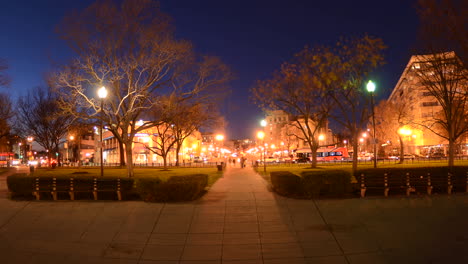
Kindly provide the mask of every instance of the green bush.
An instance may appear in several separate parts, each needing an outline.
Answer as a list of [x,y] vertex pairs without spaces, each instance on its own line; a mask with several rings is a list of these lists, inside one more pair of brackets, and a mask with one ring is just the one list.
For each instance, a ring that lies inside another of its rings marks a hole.
[[351,175],[349,172],[341,170],[322,170],[320,171],[312,171],[302,172],[301,176],[303,194],[304,198],[315,198],[321,196],[333,196],[333,197],[346,195],[350,193],[352,189],[351,182]]
[[200,197],[203,193],[208,184],[208,176],[204,174],[194,174],[196,175],[179,176],[175,176],[166,181],[163,181],[158,178],[141,178],[136,180],[136,189],[142,200],[150,202],[170,202],[191,201]]
[[33,197],[34,185],[34,178],[32,177],[28,177],[26,173],[22,173],[20,174],[14,174],[10,176],[7,177],[7,185],[10,192],[11,197],[14,198],[31,198]]
[[271,183],[273,188],[275,192],[281,195],[291,197],[301,196],[301,181],[300,177],[288,171],[278,171],[270,173]]

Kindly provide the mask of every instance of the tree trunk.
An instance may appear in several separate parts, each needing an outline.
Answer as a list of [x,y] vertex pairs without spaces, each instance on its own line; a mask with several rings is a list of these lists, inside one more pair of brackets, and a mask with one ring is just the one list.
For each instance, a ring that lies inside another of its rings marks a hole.
[[[313,142],[309,142],[309,146],[311,150],[312,159],[311,162],[311,168],[317,168],[317,153],[318,145]],[[312,140],[314,140],[313,138]]]
[[118,141],[119,142],[119,146],[120,162],[120,168],[124,168],[126,164],[125,161],[125,155],[124,144],[122,142]]
[[400,147],[399,160],[399,164],[403,164],[404,160],[404,144],[403,139],[399,134]]
[[355,175],[357,171],[358,155],[359,155],[358,150],[358,143],[359,145],[358,135],[357,133],[353,133],[353,145],[352,143],[353,149],[353,156],[352,171],[353,175]]
[[179,165],[179,154],[178,156],[179,152],[180,154],[181,144],[177,144],[176,149],[176,161],[175,166],[178,167]]
[[166,170],[167,170],[167,158],[168,152],[162,152],[161,155],[162,153],[163,163],[163,169]]
[[125,144],[125,150],[127,161],[127,174],[129,178],[133,178],[134,174],[133,167],[132,143],[130,140],[130,142]]
[[449,139],[449,145],[448,162],[449,170],[452,171],[454,164],[454,159],[455,141],[453,139]]

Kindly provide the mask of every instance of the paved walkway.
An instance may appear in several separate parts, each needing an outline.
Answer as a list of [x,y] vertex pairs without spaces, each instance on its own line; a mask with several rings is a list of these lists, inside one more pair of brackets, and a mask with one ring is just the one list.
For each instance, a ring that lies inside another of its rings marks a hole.
[[467,263],[468,233],[468,195],[434,196],[324,200],[317,201],[288,199],[275,195],[268,190],[266,182],[249,168],[228,168],[224,175],[203,198],[196,202],[172,204],[147,203],[136,201],[121,202],[69,201],[16,201],[0,198],[0,260],[1,264],[16,263],[77,263],[206,264],[230,263],[234,264],[319,263]]

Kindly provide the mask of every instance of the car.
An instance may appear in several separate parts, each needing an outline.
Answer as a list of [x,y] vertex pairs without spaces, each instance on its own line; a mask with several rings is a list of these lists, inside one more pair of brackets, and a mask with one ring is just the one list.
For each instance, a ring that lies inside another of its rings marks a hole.
[[432,153],[428,155],[427,158],[432,159],[443,159],[447,157],[442,153]]
[[310,161],[311,160],[307,157],[299,157],[295,159],[294,158],[294,163],[309,163]]
[[273,157],[266,157],[265,160],[266,163],[278,162],[279,160],[277,158]]

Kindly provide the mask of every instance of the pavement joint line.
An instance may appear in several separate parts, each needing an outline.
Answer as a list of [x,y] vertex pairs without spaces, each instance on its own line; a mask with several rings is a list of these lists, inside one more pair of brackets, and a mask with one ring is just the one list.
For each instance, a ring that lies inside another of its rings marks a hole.
[[347,263],[350,264],[350,261],[348,257],[345,253],[343,248],[339,242],[333,231],[334,230],[331,230],[329,225],[322,213],[320,209],[317,204],[315,199],[312,199],[312,201],[316,209],[322,220],[328,228],[327,227],[327,231],[329,228],[329,231],[333,237],[343,255]]
[[27,202],[24,206],[10,217],[4,224],[0,226],[0,230],[2,229],[15,217],[28,206],[31,202]]
[[158,216],[154,223],[151,231],[146,241],[142,251],[141,252],[139,257],[137,263],[140,263],[142,260],[143,255],[148,245],[152,235],[158,223],[162,213],[166,205],[166,203],[165,202],[159,212]]

